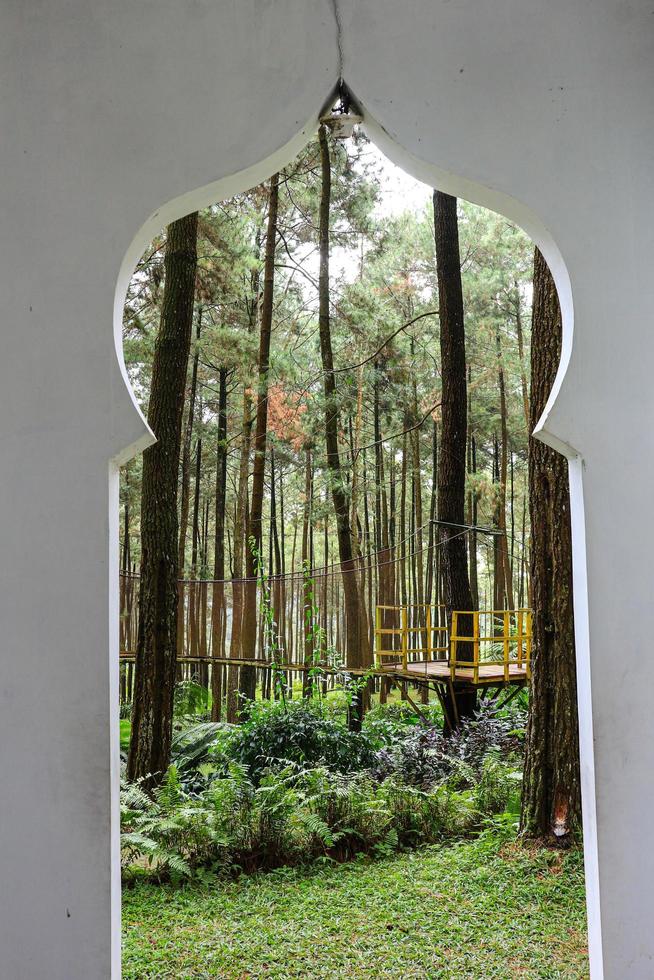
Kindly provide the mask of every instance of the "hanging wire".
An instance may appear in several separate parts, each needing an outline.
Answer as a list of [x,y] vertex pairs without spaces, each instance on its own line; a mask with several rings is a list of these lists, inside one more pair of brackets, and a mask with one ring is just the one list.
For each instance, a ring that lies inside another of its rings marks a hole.
[[[302,571],[288,573],[281,575],[267,575],[268,580],[277,582],[298,580],[303,581],[307,576],[311,579],[326,577],[337,570],[342,575],[352,572],[360,573],[362,563],[379,555],[379,550],[351,558],[352,568],[344,568],[342,562],[336,562],[308,569],[306,573]],[[434,552],[450,542],[468,533],[472,529],[466,526],[464,529],[442,540],[405,555],[382,562],[375,562],[375,568],[381,568],[400,563],[430,551]],[[242,578],[210,579],[179,579],[178,584],[206,584],[239,585],[259,582],[259,577]],[[405,544],[427,527],[431,521],[428,521],[411,534],[387,549],[396,551],[401,545]],[[121,573],[121,577],[136,579],[140,578],[140,574]]]

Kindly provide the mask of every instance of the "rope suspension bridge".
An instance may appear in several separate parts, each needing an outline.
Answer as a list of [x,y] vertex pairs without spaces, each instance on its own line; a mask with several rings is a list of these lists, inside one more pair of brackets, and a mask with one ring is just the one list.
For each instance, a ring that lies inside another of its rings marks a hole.
[[[345,627],[340,574],[330,569],[312,578],[308,595],[306,578],[297,575],[273,577],[265,582],[270,619],[274,621],[276,637],[273,648],[265,621],[261,582],[258,587],[259,622],[256,659],[242,658],[239,646],[239,613],[246,581],[180,580],[179,586],[177,659],[180,679],[196,679],[209,688],[212,671],[223,671],[219,689],[226,691],[226,672],[243,667],[257,668],[265,697],[272,690],[271,675],[274,671],[285,673],[289,687],[310,671],[335,680],[341,675],[364,676],[398,686],[409,701],[408,686],[435,691],[442,705],[454,703],[453,691],[464,686],[483,690],[486,695],[490,689],[505,690],[504,704],[529,682],[531,671],[532,619],[529,608],[510,610],[453,611],[449,622],[442,603],[380,603],[371,587],[366,588],[367,610],[373,610],[372,620],[361,625],[367,636],[368,663],[350,667],[339,653],[344,647]],[[130,701],[138,633],[138,574],[120,575],[120,660],[125,667],[121,676],[121,699]]]

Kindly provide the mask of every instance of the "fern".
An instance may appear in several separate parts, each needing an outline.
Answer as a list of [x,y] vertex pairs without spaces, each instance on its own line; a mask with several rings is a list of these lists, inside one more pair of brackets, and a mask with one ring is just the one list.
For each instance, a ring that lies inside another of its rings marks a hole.
[[292,760],[259,771],[255,782],[246,763],[233,761],[198,792],[190,792],[175,765],[171,766],[160,786],[149,797],[140,784],[123,783],[121,799],[122,856],[125,869],[135,864],[145,866],[153,877],[179,880],[241,870],[247,871],[329,859],[342,860],[363,853],[381,857],[401,848],[436,842],[445,837],[482,829],[515,798],[520,773],[491,753],[478,768],[462,758],[451,759],[447,775],[428,788],[405,783],[398,774],[379,781],[368,773],[344,774]]
[[202,722],[183,729],[174,736],[171,747],[171,755],[178,772],[182,774],[194,769],[207,760],[212,749],[227,730],[227,726],[220,723],[208,722]]

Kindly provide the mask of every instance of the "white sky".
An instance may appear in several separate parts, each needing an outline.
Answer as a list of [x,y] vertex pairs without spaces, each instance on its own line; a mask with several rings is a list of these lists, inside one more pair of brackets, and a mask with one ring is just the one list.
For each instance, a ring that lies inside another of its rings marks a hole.
[[363,156],[365,160],[373,162],[381,171],[381,197],[375,212],[380,217],[392,217],[407,211],[421,213],[432,195],[432,189],[411,176],[391,162],[374,144],[370,142]]
[[[393,217],[409,211],[421,214],[431,198],[432,189],[414,178],[398,167],[385,157],[375,144],[370,142],[362,154],[362,159],[367,163],[373,164],[375,170],[380,176],[380,196],[374,212],[375,216],[379,218]],[[358,256],[356,250],[333,246],[330,250],[330,275],[337,278],[343,277],[349,281],[353,281],[358,273]],[[311,275],[317,278],[319,260],[316,252],[305,259],[307,269]]]

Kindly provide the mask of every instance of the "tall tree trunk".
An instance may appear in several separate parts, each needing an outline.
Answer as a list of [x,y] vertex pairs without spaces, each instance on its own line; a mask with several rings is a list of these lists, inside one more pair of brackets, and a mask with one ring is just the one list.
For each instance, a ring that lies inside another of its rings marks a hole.
[[[203,307],[199,304],[196,319],[196,341],[188,397],[188,408],[183,440],[180,471],[180,514],[178,558],[178,607],[177,640],[177,658],[183,657],[185,650],[185,586],[184,581],[186,553],[186,542],[189,518],[190,502],[191,456],[192,437],[195,415],[195,407],[199,358],[199,342],[201,334]],[[182,680],[182,664],[177,667],[177,679]],[[191,595],[189,590],[187,598],[190,604]]]
[[284,660],[293,661],[287,638],[288,626],[288,584],[286,578],[286,551],[285,508],[284,469],[280,463],[279,468],[279,497],[280,531],[279,536],[280,542],[279,593],[280,615],[279,629],[280,643],[283,649]]
[[502,566],[503,596],[503,604],[500,608],[514,609],[513,594],[512,571],[510,560],[506,518],[507,497],[508,457],[509,450],[508,443],[508,418],[505,381],[503,365],[501,338],[499,331],[496,335],[496,345],[498,361],[498,382],[500,398],[501,444],[499,472],[499,490],[500,498],[498,510],[499,522],[498,526],[501,533],[499,543]]
[[129,572],[131,563],[130,548],[130,492],[129,469],[126,465],[124,469],[125,493],[124,518],[123,539],[123,543],[121,565],[122,574],[126,576]]
[[[209,500],[203,504],[202,513],[202,520],[200,532],[200,547],[199,554],[200,574],[198,608],[199,630],[199,656],[206,659],[208,655],[208,638],[207,623],[208,601],[207,571],[208,553]],[[207,662],[201,662],[200,667],[201,684],[208,692],[209,680],[209,671]]]
[[[242,654],[244,659],[253,660],[256,656],[257,618],[257,565],[262,555],[262,518],[267,437],[269,356],[272,327],[275,262],[279,189],[279,174],[274,174],[270,181],[262,306],[260,324],[257,401],[254,443],[254,458],[251,499],[245,554],[246,580],[242,638]],[[243,695],[252,701],[256,695],[256,668],[250,665],[241,667],[240,689]]]
[[520,293],[517,281],[515,284],[515,305],[516,327],[521,384],[521,388],[525,421],[525,425],[529,433],[530,416],[528,386],[527,381],[527,372],[525,367],[524,352],[524,344],[522,324],[521,305]]
[[[533,615],[533,650],[530,710],[527,738],[521,821],[522,830],[533,835],[549,835],[564,843],[580,824],[581,815],[576,676],[572,591],[572,553],[567,462],[561,455],[532,437],[529,444],[529,492],[531,531],[531,563],[534,610]],[[561,354],[561,315],[554,281],[542,255],[535,250],[531,353],[530,425],[532,432],[541,415],[553,384]]]
[[[357,476],[362,417],[363,397],[363,369],[360,367],[357,400],[357,412],[355,432],[353,432],[351,418],[349,419],[351,458],[350,507],[351,515],[350,527],[352,538],[352,554],[355,564],[359,602],[359,645],[362,662],[369,663],[371,650],[368,611],[364,600],[366,585],[366,561],[363,557],[362,544],[362,529],[358,511],[358,499]],[[368,582],[372,586],[372,566]]]
[[[230,658],[241,658],[241,639],[245,585],[243,580],[244,568],[245,530],[247,526],[248,498],[248,479],[251,437],[251,413],[252,403],[247,387],[244,386],[241,429],[241,447],[239,469],[238,490],[234,523],[232,564],[233,568],[232,591],[232,629],[230,643]],[[227,672],[227,721],[233,723],[237,720],[239,704],[238,694],[239,668],[230,666]]]
[[[493,596],[492,609],[499,610],[504,608],[505,587],[504,578],[504,564],[502,552],[502,542],[501,533],[493,535]],[[496,432],[493,436],[493,449],[492,472],[494,490],[493,507],[493,521],[494,527],[500,529],[502,518],[502,501],[500,471],[500,450]]]
[[468,365],[467,373],[468,395],[468,440],[467,463],[469,487],[468,492],[468,501],[467,522],[471,528],[467,536],[469,555],[469,576],[471,593],[475,610],[479,607],[479,595],[477,561],[477,533],[475,529],[477,524],[477,493],[474,478],[476,471],[476,445],[471,423],[472,415],[472,367]]
[[407,472],[407,438],[408,418],[406,410],[403,414],[403,425],[404,431],[402,439],[402,453],[401,476],[399,531],[399,600],[401,605],[406,605],[408,601],[406,566],[407,549],[406,516],[406,494]]
[[188,528],[190,505],[191,457],[192,436],[195,417],[195,406],[197,390],[197,380],[199,360],[199,346],[203,309],[199,304],[196,319],[196,343],[193,356],[192,369],[189,390],[187,419],[184,435],[181,465],[180,483],[181,487],[180,510],[179,554],[178,560],[180,577],[183,577],[185,569],[186,541]]
[[438,459],[438,425],[435,418],[432,422],[432,481],[430,495],[429,525],[426,570],[425,600],[426,604],[431,605],[434,588],[435,576],[435,558],[436,554],[435,539],[437,512],[437,481]]
[[[420,432],[418,428],[414,428],[410,435],[412,446],[413,497],[414,529],[413,547],[416,584],[414,592],[417,605],[421,607],[424,603],[424,570],[423,537],[422,477],[420,451]],[[416,425],[419,420],[417,385],[414,377],[412,388],[412,406],[413,418],[412,425]],[[418,621],[422,626],[424,619],[424,610],[418,609]],[[414,343],[412,338],[411,347],[412,359],[415,353]]]
[[277,517],[277,499],[275,455],[274,446],[270,447],[270,552],[268,570],[271,588],[272,607],[275,633],[274,639],[278,648],[275,658],[279,661],[282,656],[284,660],[288,659],[283,652],[284,642],[284,625],[283,618],[284,612],[282,600],[282,560]]
[[[130,613],[128,596],[130,595],[132,584],[129,580],[130,562],[130,540],[129,473],[127,465],[124,470],[125,490],[124,517],[123,537],[121,555],[120,597],[119,601],[120,617],[120,650],[129,650],[131,653],[133,648],[128,644],[128,637],[130,633]],[[120,699],[121,705],[128,700],[128,676],[127,665],[121,665],[120,672]]]
[[[313,474],[312,450],[308,442],[305,446],[305,476],[301,552],[302,580],[302,615],[303,637],[303,652],[304,662],[307,666],[311,666],[315,658],[320,655],[319,651],[314,651],[313,615],[312,610],[315,584],[312,580],[311,524],[312,520]],[[310,697],[313,692],[313,678],[308,670],[303,672],[303,697]]]
[[170,762],[176,659],[178,595],[177,590],[179,546],[177,505],[181,434],[187,370],[190,351],[197,255],[197,212],[168,225],[165,258],[165,279],[160,324],[155,344],[148,421],[159,442],[144,452],[141,501],[141,560],[139,633],[136,656],[136,671],[128,768],[128,779],[144,778],[148,786],[161,780]]
[[[194,481],[194,492],[191,531],[192,542],[191,565],[189,588],[189,600],[190,650],[191,656],[195,657],[199,656],[200,629],[200,593],[198,571],[198,559],[200,551],[200,493],[202,458],[202,440],[200,436],[196,441],[196,451]],[[203,683],[203,672],[198,664],[196,669],[199,683]]]
[[[225,516],[227,473],[227,386],[228,370],[222,367],[219,372],[219,390],[218,425],[216,451],[217,456],[216,473],[214,547],[214,580],[212,600],[212,654],[215,658],[224,656],[223,631],[225,616],[224,582],[225,576]],[[212,664],[212,721],[220,721],[222,713],[222,686],[223,668],[221,664]]]
[[[470,583],[474,609],[479,607],[479,592],[477,562],[477,533],[476,529],[478,516],[478,492],[474,484],[469,494],[470,500],[470,518],[469,522],[472,528],[469,535],[470,565]],[[470,440],[470,461],[469,472],[474,477],[477,471],[476,454],[476,441],[473,434]]]
[[[378,362],[375,363],[373,398],[373,423],[375,454],[375,544],[378,585],[377,590],[377,605],[395,605],[394,592],[393,567],[391,563],[388,505],[385,487],[384,460],[382,434],[379,382],[381,368]],[[382,677],[380,681],[380,703],[386,703],[391,683],[389,678]],[[381,628],[393,627],[394,621],[392,610],[389,617],[389,610],[381,610]],[[370,605],[372,615],[372,603]]]
[[[453,610],[466,611],[474,609],[469,580],[465,538],[456,526],[465,524],[465,496],[467,429],[467,393],[465,337],[456,198],[435,190],[433,200],[440,320],[440,341],[442,388],[441,409],[441,442],[438,473],[438,511],[443,591],[449,623]],[[476,706],[476,690],[458,684],[455,689],[456,714],[449,704],[450,723],[455,724],[455,713],[459,719],[473,716]],[[473,637],[472,616],[459,616],[459,635]],[[457,657],[462,660],[473,659],[472,644],[457,645]]]
[[526,562],[527,558],[526,535],[526,520],[527,502],[526,495],[523,499],[522,524],[520,552],[520,574],[519,595],[518,602],[519,608],[523,608],[526,603],[525,597],[526,593],[525,584]]
[[[330,486],[337,527],[337,536],[344,594],[346,637],[346,655],[347,665],[355,668],[363,666],[359,626],[359,598],[357,578],[353,559],[348,500],[341,469],[338,442],[339,421],[331,339],[329,297],[329,229],[331,190],[331,166],[326,126],[321,126],[319,132],[321,158],[322,186],[320,208],[319,328],[325,403],[325,442]],[[351,719],[355,727],[360,719]]]

